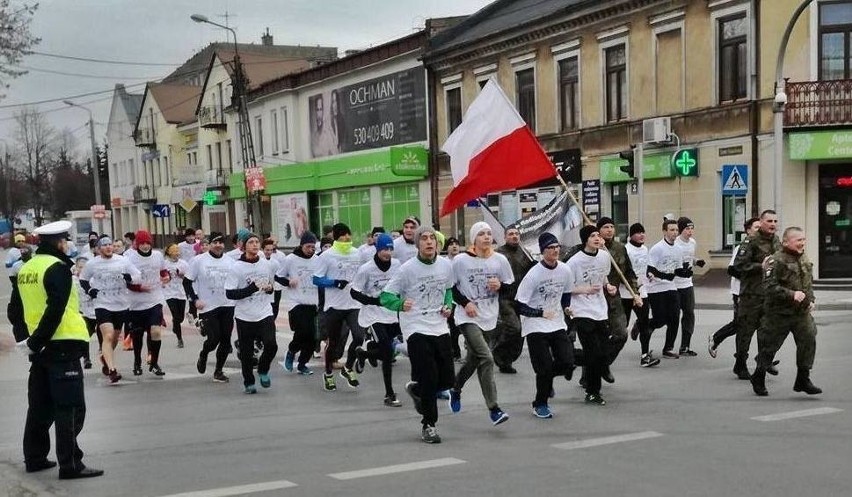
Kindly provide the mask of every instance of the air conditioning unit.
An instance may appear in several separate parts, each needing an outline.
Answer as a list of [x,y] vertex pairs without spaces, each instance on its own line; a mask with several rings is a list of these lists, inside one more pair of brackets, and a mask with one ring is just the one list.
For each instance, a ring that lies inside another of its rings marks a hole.
[[671,134],[671,121],[670,117],[658,117],[660,118],[647,119],[643,121],[643,142],[646,144],[668,142]]

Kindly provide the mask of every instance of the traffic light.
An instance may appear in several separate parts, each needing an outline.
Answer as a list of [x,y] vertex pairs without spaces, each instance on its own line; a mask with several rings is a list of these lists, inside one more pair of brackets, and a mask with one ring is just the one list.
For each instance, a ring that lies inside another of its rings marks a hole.
[[623,151],[619,153],[619,157],[624,160],[629,164],[620,166],[619,169],[626,174],[631,178],[635,178],[635,172],[634,161],[635,157],[633,147],[629,150]]

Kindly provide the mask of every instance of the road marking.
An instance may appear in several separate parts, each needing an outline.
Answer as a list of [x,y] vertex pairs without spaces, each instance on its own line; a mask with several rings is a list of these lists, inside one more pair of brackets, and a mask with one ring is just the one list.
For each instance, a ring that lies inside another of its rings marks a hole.
[[251,484],[198,491],[167,495],[161,497],[226,497],[238,495],[251,494],[258,492],[264,492],[281,489],[297,487],[298,485],[292,482],[285,480],[274,481]]
[[443,458],[418,462],[394,465],[347,472],[328,474],[329,477],[339,480],[348,480],[360,478],[384,475],[441,467],[466,463],[466,461],[455,458]]
[[836,413],[844,411],[841,409],[830,407],[824,407],[822,408],[818,408],[768,415],[753,417],[749,419],[757,421],[768,422],[791,419],[812,416]]
[[647,431],[645,432],[640,432],[608,437],[604,437],[557,444],[553,444],[552,447],[565,450],[571,450],[633,441],[659,437],[664,436],[661,432]]

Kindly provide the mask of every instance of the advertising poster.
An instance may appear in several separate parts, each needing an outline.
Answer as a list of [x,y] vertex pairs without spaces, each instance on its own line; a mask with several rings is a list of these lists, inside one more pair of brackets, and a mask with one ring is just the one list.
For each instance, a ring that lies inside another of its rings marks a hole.
[[298,246],[301,236],[307,231],[309,226],[308,211],[308,199],[306,193],[297,193],[280,195],[274,197],[275,213],[275,230],[273,234],[277,237],[279,247],[283,247],[294,248]]
[[385,147],[426,140],[427,115],[426,102],[425,69],[421,67],[399,72],[316,94],[308,98],[311,153],[312,158],[325,157],[348,152]]

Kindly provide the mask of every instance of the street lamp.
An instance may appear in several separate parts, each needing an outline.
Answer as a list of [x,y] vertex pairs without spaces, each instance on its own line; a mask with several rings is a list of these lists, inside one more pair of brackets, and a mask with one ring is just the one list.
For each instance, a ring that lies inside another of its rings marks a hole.
[[774,169],[773,173],[774,209],[779,219],[783,219],[782,213],[783,183],[783,120],[787,99],[785,91],[785,82],[783,78],[783,70],[784,58],[793,27],[806,8],[811,4],[813,0],[804,0],[795,11],[788,24],[781,40],[776,64],[775,93],[773,109],[774,117]]
[[[89,126],[91,147],[93,176],[94,180],[95,204],[98,205],[102,205],[101,187],[100,182],[98,160],[94,126],[93,115],[90,109],[84,106],[79,105],[69,100],[65,100],[62,102],[69,106],[79,108],[88,112],[89,116]],[[103,232],[103,218],[98,218],[98,232],[102,234]]]

